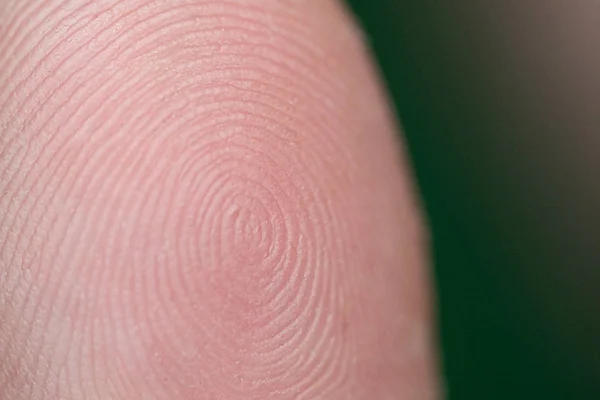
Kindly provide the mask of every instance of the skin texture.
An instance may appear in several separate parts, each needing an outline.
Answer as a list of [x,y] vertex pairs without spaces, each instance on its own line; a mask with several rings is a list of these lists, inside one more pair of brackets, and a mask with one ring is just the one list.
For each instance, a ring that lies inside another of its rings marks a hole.
[[171,399],[244,400],[323,399],[437,399],[426,269],[426,239],[404,160],[394,136],[397,131],[357,28],[340,5],[330,0],[26,0],[0,0],[0,383],[0,399]]

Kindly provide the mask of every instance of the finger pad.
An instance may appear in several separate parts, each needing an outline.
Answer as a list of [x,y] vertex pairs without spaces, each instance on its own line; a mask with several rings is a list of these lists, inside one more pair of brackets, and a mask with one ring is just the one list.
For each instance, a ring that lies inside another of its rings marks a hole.
[[[408,180],[401,170],[391,121],[355,29],[332,2],[198,2],[105,2],[54,9],[44,24],[70,27],[41,38],[39,32],[0,43],[23,58],[3,59],[2,72],[8,77],[0,95],[0,116],[4,122],[2,166],[22,160],[18,169],[5,169],[3,209],[10,210],[2,223],[21,233],[1,256],[20,288],[49,281],[37,296],[53,304],[47,314],[51,333],[34,337],[51,363],[46,373],[26,360],[35,380],[49,373],[50,392],[102,398],[263,399],[424,397],[432,388],[422,229]],[[13,252],[23,253],[22,263],[39,273],[20,278]],[[14,17],[5,29],[36,24]],[[36,193],[32,200],[18,201],[17,192]],[[33,321],[36,309],[19,317]]]

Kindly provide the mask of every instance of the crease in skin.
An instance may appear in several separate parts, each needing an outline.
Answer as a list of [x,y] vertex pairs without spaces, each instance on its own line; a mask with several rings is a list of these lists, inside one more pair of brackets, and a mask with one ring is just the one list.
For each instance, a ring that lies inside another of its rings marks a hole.
[[219,0],[31,1],[0,4],[0,358],[0,399],[338,399],[435,398],[430,344],[423,233],[409,181],[404,174],[393,132],[395,128],[356,29],[337,3],[330,1]]

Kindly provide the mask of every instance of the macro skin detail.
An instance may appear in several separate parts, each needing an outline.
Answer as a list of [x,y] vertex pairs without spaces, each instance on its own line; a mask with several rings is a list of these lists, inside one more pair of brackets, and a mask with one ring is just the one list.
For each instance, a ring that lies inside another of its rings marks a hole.
[[297,400],[312,399],[435,399],[422,226],[393,133],[395,128],[368,62],[360,36],[340,5],[330,0],[0,0],[0,381],[0,400],[43,399]]

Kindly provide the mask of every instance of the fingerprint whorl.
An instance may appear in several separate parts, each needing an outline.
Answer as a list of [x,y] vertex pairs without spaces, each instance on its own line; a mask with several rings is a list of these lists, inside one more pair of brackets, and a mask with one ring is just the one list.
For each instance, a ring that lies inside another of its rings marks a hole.
[[196,210],[189,210],[194,235],[190,235],[191,242],[187,247],[191,259],[195,261],[206,279],[198,290],[211,292],[210,301],[214,300],[221,312],[230,313],[231,321],[243,324],[248,323],[247,318],[252,318],[261,313],[261,309],[268,306],[271,282],[283,279],[292,272],[289,268],[293,265],[285,258],[286,250],[294,247],[300,234],[288,197],[276,180],[272,179],[261,165],[255,165],[259,156],[264,164],[264,155],[246,155],[254,150],[228,143],[225,150],[213,148],[209,152],[220,155],[210,158],[202,167],[194,166],[197,177],[193,197],[189,202]]
[[[331,211],[322,209],[327,202],[305,182],[309,178],[287,168],[288,157],[281,154],[284,141],[271,140],[264,142],[265,132],[236,133],[224,139],[223,133],[207,132],[197,143],[191,143],[182,155],[172,204],[176,205],[174,224],[178,229],[176,246],[177,260],[184,272],[166,275],[172,282],[164,284],[179,288],[176,295],[180,304],[193,304],[193,309],[177,310],[175,314],[185,317],[186,323],[176,322],[183,338],[197,338],[205,344],[190,344],[203,359],[223,363],[234,361],[247,365],[242,375],[245,382],[260,382],[263,387],[281,387],[282,382],[287,382],[288,390],[302,391],[327,374],[341,374],[337,359],[343,361],[346,350],[341,342],[332,346],[334,333],[329,321],[338,306],[332,275],[337,268],[328,268],[332,262],[330,252],[323,249],[329,244],[336,254],[335,244],[327,242],[335,235],[323,221]],[[323,361],[301,355],[307,347],[322,355]],[[299,381],[289,377],[291,366],[295,376],[305,376]],[[216,370],[203,372],[207,377],[220,372]],[[182,347],[174,344],[172,350]],[[323,239],[327,243],[314,243]]]

